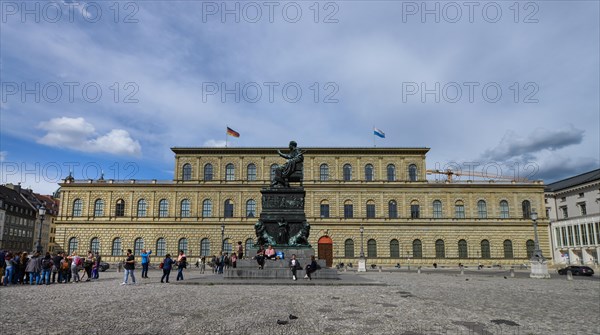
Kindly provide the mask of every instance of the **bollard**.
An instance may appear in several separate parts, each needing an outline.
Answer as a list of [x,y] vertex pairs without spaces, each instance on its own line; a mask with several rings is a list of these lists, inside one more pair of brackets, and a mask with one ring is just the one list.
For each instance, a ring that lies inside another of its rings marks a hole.
[[417,272],[419,275],[421,272],[421,266],[419,266]]
[[344,272],[347,272],[347,268],[349,267],[345,266],[344,268]]
[[464,270],[462,266],[460,269],[460,275],[464,275]]
[[410,265],[408,265],[408,271],[410,271]]
[[574,280],[573,279],[572,271],[568,270],[567,273],[567,280],[572,281],[570,280]]
[[382,268],[380,265],[379,267],[379,271],[381,274],[382,270]]
[[513,268],[511,268],[510,271],[510,277],[513,278],[515,277],[515,273]]

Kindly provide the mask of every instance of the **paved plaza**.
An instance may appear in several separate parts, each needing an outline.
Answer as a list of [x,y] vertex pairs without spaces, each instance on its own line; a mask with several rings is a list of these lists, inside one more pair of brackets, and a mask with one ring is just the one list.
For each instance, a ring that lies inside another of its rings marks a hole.
[[[457,270],[425,269],[419,274],[412,270],[357,273],[340,271],[341,279],[336,281],[314,280],[282,281],[229,281],[209,273],[201,275],[197,269],[188,269],[183,282],[175,282],[176,273],[171,273],[171,284],[160,284],[160,270],[150,270],[149,279],[138,278],[138,285],[120,286],[122,275],[112,269],[101,274],[101,278],[93,282],[32,287],[28,286],[0,287],[0,334],[270,334],[402,334],[406,335],[455,334],[600,334],[600,281],[597,275],[592,278],[574,278],[573,282],[555,274],[548,280],[528,279],[526,271],[518,271],[513,279],[508,271],[487,269],[480,271],[467,269],[462,276]],[[290,321],[289,314],[299,317]],[[278,319],[288,323],[279,325]]]

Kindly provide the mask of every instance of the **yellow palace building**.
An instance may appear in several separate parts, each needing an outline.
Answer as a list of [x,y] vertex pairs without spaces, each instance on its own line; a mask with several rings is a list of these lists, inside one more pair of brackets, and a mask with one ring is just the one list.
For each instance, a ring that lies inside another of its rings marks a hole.
[[[537,208],[539,213],[540,248],[549,256],[548,221],[544,213],[544,186],[542,182],[488,181],[428,181],[425,158],[429,148],[307,148],[304,157],[305,214],[311,226],[309,241],[319,256],[330,264],[342,262],[356,264],[362,249],[369,265],[422,264],[455,265],[459,264],[512,265],[527,263],[534,249],[534,234],[530,213]],[[173,181],[107,180],[76,180],[69,176],[61,185],[61,213],[56,219],[56,241],[67,251],[99,251],[105,261],[121,260],[125,250],[132,249],[138,256],[142,248],[153,250],[153,255],[160,256],[183,249],[189,257],[211,256],[223,250],[230,252],[240,240],[248,250],[255,240],[254,226],[261,211],[261,188],[269,186],[275,165],[283,163],[275,148],[171,148],[175,155],[175,175]]]

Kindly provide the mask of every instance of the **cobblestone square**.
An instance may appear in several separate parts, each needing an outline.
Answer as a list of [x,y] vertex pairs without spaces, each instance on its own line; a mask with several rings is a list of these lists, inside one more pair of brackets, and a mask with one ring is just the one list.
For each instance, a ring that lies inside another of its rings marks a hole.
[[[176,282],[172,273],[170,284],[160,284],[160,271],[152,270],[148,279],[139,279],[136,285],[121,286],[122,274],[112,270],[102,273],[99,280],[90,282],[33,286],[0,287],[0,334],[9,334],[402,334],[406,335],[453,334],[600,334],[598,318],[600,309],[600,282],[599,278],[574,278],[573,282],[555,274],[550,280],[529,279],[526,272],[520,272],[512,279],[507,271],[485,271],[467,270],[463,276],[456,271],[425,270],[420,274],[410,271],[369,272],[365,273],[341,272],[341,281],[314,280],[249,282],[228,281],[212,274],[201,274],[194,268],[186,272],[184,282]],[[290,313],[299,319],[289,320]],[[278,319],[287,324],[277,324]]]

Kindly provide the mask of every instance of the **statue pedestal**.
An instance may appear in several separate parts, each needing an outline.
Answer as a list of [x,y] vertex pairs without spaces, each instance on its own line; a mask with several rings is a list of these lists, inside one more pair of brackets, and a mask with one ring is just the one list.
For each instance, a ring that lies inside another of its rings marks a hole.
[[277,249],[284,247],[309,247],[308,238],[310,231],[310,224],[307,222],[304,210],[305,196],[305,190],[301,187],[270,187],[261,189],[262,199],[262,210],[255,228],[257,236],[256,245],[272,245]]
[[360,258],[358,262],[358,272],[366,272],[366,259],[364,258]]
[[548,271],[548,267],[547,262],[543,259],[531,259],[530,261],[531,269],[530,278],[541,279],[548,279],[551,277]]

